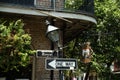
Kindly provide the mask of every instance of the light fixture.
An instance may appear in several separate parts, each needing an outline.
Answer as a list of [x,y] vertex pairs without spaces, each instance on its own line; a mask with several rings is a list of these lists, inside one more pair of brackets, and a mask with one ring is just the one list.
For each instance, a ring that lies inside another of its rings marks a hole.
[[52,42],[58,42],[59,40],[59,28],[56,27],[51,25],[50,24],[47,20],[46,23],[48,26],[47,30],[46,35]]

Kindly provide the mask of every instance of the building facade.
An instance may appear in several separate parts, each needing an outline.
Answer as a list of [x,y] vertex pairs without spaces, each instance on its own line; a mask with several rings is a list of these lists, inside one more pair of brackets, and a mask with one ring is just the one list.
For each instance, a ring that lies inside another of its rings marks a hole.
[[[66,0],[0,0],[0,18],[9,18],[15,20],[19,19],[23,19],[23,20],[25,24],[24,28],[27,33],[31,34],[32,40],[31,46],[33,50],[52,50],[57,48],[56,44],[55,44],[49,40],[46,36],[46,31],[47,27],[45,22],[46,20],[50,21],[51,24],[59,28],[60,28],[60,44],[63,46],[68,42],[78,36],[84,29],[92,27],[95,23],[96,25],[96,20],[94,16],[94,1],[92,0],[81,0],[82,4],[79,8],[78,10],[71,11],[65,9],[65,4]],[[36,54],[33,59],[32,75],[31,78],[33,80],[50,80],[51,78],[51,77],[55,79],[53,80],[59,80],[59,71],[54,71],[54,72],[45,69],[45,63],[46,55],[45,57],[41,56],[37,57]]]

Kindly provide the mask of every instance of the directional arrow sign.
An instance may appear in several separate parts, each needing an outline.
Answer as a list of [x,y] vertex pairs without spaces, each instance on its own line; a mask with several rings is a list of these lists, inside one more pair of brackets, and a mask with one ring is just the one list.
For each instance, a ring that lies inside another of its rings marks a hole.
[[50,62],[49,61],[48,65],[55,69],[56,69],[56,60],[54,60]]
[[60,58],[48,58],[47,60],[46,58],[45,65],[47,70],[73,70],[77,68],[77,60],[76,59],[72,59]]

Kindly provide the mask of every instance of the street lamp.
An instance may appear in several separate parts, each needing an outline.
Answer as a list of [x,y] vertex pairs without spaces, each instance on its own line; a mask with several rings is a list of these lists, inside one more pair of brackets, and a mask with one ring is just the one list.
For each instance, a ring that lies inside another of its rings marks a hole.
[[47,30],[46,35],[52,42],[58,43],[59,41],[59,31],[60,29],[54,26],[50,25],[50,24],[47,20],[46,23],[48,26]]
[[[57,44],[58,48],[58,54],[60,58],[60,47],[59,43],[60,37],[59,39],[60,36],[59,31],[60,29],[54,26],[50,25],[49,21],[46,20],[46,23],[48,27],[47,29],[46,36],[53,42]],[[60,80],[62,80],[62,71],[60,69],[59,73],[60,73],[59,77],[60,75]]]

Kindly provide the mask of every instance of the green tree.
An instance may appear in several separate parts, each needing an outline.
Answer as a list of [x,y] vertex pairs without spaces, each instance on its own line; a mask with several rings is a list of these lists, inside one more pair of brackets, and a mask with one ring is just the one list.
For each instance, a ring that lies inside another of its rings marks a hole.
[[103,70],[101,70],[101,75],[105,77],[105,80],[109,80],[110,74],[111,74],[110,71],[110,67],[113,61],[116,59],[118,60],[120,56],[120,40],[119,42],[120,36],[120,22],[119,24],[120,20],[120,9],[119,2],[116,0],[106,0],[102,1],[96,0],[95,8],[96,12],[96,15],[98,20],[98,24],[96,30],[96,32],[99,32],[98,38],[99,36],[97,47],[93,48],[97,51],[95,52],[96,54],[96,59],[98,59],[100,60],[96,62],[102,63],[101,64],[101,68],[103,63],[104,64],[106,65],[106,69],[105,67],[103,72]]
[[25,31],[23,29],[24,24],[23,24],[22,20],[13,21],[9,21],[2,19],[0,21],[0,68],[4,71],[8,71],[14,69],[18,70],[16,69],[20,66],[25,66],[29,64],[30,60],[30,54],[33,54],[33,51],[30,49],[31,39],[30,35],[25,33]]
[[75,10],[79,9],[79,8],[83,3],[83,1],[81,0],[65,0],[65,9],[74,11]]
[[[105,80],[109,80],[111,74],[110,67],[113,61],[117,59],[118,60],[120,60],[120,40],[120,7],[120,1],[118,0],[95,0],[95,14],[97,18],[98,24],[97,22],[97,26],[93,26],[91,29],[87,29],[83,31],[77,39],[72,41],[72,44],[74,44],[74,46],[71,46],[71,41],[68,48],[66,48],[65,52],[66,56],[68,54],[73,56],[72,57],[79,58],[75,56],[79,55],[77,54],[80,53],[79,56],[80,56],[79,59],[81,59],[81,46],[77,44],[81,44],[85,42],[86,41],[90,41],[91,43],[92,49],[93,47],[94,52],[92,60],[92,65],[90,67],[91,70],[94,70],[99,74],[100,78],[104,79]],[[79,67],[81,71],[87,72],[86,64],[81,64],[83,63],[79,62]],[[68,49],[74,49],[70,52],[67,52],[70,50]],[[73,53],[74,51],[74,55]],[[70,53],[72,54],[69,54]]]

